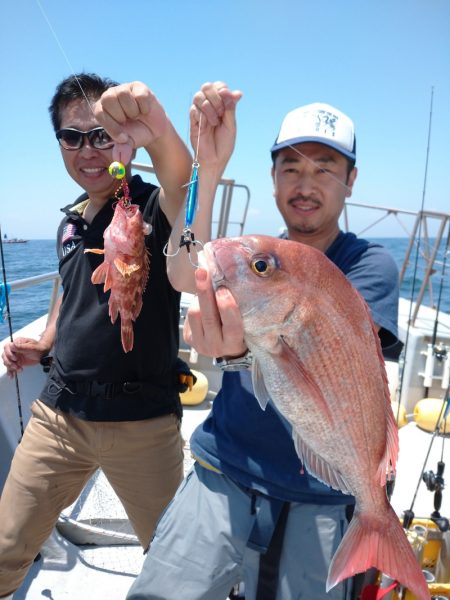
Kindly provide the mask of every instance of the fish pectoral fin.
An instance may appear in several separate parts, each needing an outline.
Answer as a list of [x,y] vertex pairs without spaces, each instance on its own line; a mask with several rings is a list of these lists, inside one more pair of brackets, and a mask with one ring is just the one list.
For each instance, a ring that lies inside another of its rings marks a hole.
[[253,362],[252,376],[253,390],[255,395],[262,410],[265,410],[270,399],[270,396],[267,390],[264,380],[262,372],[259,361],[255,358]]
[[104,262],[98,266],[93,272],[91,278],[91,282],[94,284],[99,284],[104,283],[108,276],[109,268],[109,267],[108,263]]
[[118,258],[114,259],[114,264],[123,277],[128,277],[134,272],[140,269],[140,267],[137,263],[128,264]]
[[297,432],[293,430],[292,435],[297,453],[307,471],[317,479],[327,485],[346,494],[352,494],[348,484],[342,474],[334,469],[328,462],[318,455],[305,443]]
[[310,371],[306,367],[296,353],[287,342],[283,335],[279,337],[281,350],[279,355],[280,359],[286,363],[289,370],[293,370],[298,372],[302,379],[302,387],[305,394],[307,393],[327,418],[330,423],[333,423],[333,415],[321,390]]
[[89,249],[85,249],[84,252],[85,253],[104,254],[104,249],[96,249],[93,248]]

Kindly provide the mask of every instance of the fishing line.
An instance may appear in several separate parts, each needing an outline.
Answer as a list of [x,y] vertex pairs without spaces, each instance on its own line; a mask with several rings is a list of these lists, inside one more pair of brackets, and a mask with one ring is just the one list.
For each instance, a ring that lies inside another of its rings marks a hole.
[[[95,113],[92,105],[76,73],[74,68],[69,59],[40,1],[41,0],[35,0],[52,34],[78,85],[82,94],[95,119]],[[113,178],[121,180],[126,176],[126,167],[120,161],[114,161],[109,167],[108,171]],[[125,196],[128,198],[128,190],[125,181],[121,181],[116,191],[116,195],[122,189]]]
[[197,141],[195,150],[194,159],[192,166],[190,181],[182,187],[189,188],[186,197],[185,222],[181,235],[179,246],[174,253],[168,253],[168,242],[162,251],[166,257],[173,257],[177,255],[182,247],[186,247],[190,263],[196,269],[199,265],[192,260],[190,249],[191,245],[194,247],[199,245],[203,248],[203,243],[195,238],[194,234],[191,228],[193,224],[198,207],[198,185],[199,179],[198,172],[200,165],[198,161],[198,156],[200,141],[202,114],[201,111],[199,115]]
[[[0,248],[3,279],[4,285],[5,303],[9,334],[11,343],[13,343],[13,334],[9,300],[9,296],[5,262],[4,256],[3,241],[1,230],[1,224],[0,226]],[[22,407],[19,385],[17,371],[14,375],[16,391],[18,410],[19,415],[20,435],[18,442],[19,444],[23,436],[24,430],[23,420]]]
[[292,145],[286,146],[290,148],[295,152],[301,156],[309,162],[320,169],[325,173],[332,179],[341,185],[347,191],[351,192],[352,188],[345,183],[336,176],[322,168],[319,163],[318,163],[303,153]]
[[95,116],[92,106],[84,90],[66,53],[48,17],[45,12],[40,0],[35,0],[57,44],[71,71],[74,76],[85,99],[92,112]]

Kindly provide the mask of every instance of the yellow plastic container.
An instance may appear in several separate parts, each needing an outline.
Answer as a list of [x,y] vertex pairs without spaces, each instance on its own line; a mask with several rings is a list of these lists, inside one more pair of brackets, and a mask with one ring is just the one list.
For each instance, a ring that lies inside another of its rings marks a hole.
[[192,405],[197,405],[204,401],[208,392],[208,381],[206,377],[203,373],[191,369],[192,373],[196,376],[197,380],[190,391],[189,388],[186,392],[180,393],[180,397],[182,404],[187,406]]
[[[430,432],[434,432],[439,416],[441,413],[443,405],[443,400],[436,398],[426,398],[418,401],[414,409],[414,419],[418,426],[423,429]],[[450,434],[450,415],[448,415],[446,419],[441,421],[440,428],[440,432],[444,433],[444,422],[445,424],[445,432]]]
[[402,405],[399,406],[398,402],[394,401],[391,401],[391,404],[392,410],[398,426],[400,428],[407,424],[406,411],[405,407]]

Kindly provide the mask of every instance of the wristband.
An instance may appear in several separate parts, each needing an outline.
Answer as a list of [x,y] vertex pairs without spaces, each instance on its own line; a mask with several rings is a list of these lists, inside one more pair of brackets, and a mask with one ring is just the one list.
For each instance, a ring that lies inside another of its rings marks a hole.
[[216,357],[213,362],[217,366],[223,371],[227,371],[230,372],[248,369],[252,367],[253,358],[249,349],[243,356],[235,358]]

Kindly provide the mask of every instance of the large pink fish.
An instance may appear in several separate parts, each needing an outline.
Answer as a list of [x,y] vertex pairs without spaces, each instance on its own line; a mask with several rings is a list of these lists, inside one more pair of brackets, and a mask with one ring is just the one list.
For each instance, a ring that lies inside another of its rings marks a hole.
[[96,268],[91,277],[92,283],[99,284],[104,283],[104,292],[111,290],[109,301],[109,315],[113,324],[120,313],[121,320],[121,336],[122,346],[125,352],[132,350],[134,341],[132,322],[136,320],[142,308],[142,295],[148,280],[150,261],[144,238],[145,234],[150,232],[151,226],[143,221],[142,215],[137,204],[126,204],[119,200],[116,205],[113,218],[110,224],[104,232],[104,249],[86,249],[85,252],[91,252],[104,255],[104,262]]
[[229,289],[238,304],[243,319],[246,342],[254,357],[253,378],[255,394],[264,409],[269,397],[292,426],[295,447],[304,467],[319,480],[356,498],[354,516],[330,566],[326,591],[345,578],[374,567],[406,586],[421,600],[430,598],[424,577],[397,516],[388,501],[385,488],[387,474],[395,471],[398,451],[398,433],[391,407],[380,343],[366,303],[338,268],[322,253],[311,247],[299,243],[266,236],[246,236],[241,238],[216,240],[205,245],[205,257],[215,288],[223,286]]

